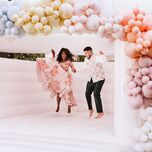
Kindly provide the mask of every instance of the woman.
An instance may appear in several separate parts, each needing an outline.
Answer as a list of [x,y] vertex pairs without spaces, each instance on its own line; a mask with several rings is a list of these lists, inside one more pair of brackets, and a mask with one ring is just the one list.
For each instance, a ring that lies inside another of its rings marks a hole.
[[49,61],[49,62],[45,59],[37,59],[37,69],[39,80],[42,82],[43,86],[44,89],[50,91],[51,93],[51,98],[55,96],[57,97],[57,107],[56,112],[59,112],[61,99],[64,99],[68,105],[68,113],[71,113],[71,107],[78,105],[76,103],[76,102],[75,98],[73,94],[72,85],[72,75],[70,71],[70,68],[73,73],[77,72],[73,64],[73,56],[69,50],[65,48],[62,48],[59,53],[57,57],[57,59],[55,59],[55,52],[56,51],[52,50],[52,56]]

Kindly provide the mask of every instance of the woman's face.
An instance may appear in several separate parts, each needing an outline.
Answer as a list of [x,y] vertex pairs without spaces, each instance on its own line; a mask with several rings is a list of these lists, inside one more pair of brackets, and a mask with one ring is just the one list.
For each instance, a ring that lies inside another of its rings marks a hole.
[[67,56],[65,52],[62,52],[61,57],[62,55],[62,60],[66,60]]

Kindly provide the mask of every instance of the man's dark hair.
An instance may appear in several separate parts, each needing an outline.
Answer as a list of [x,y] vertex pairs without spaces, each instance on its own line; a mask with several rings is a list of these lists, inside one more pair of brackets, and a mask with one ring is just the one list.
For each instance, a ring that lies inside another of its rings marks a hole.
[[87,51],[92,51],[92,48],[89,46],[88,46],[84,48],[84,52]]

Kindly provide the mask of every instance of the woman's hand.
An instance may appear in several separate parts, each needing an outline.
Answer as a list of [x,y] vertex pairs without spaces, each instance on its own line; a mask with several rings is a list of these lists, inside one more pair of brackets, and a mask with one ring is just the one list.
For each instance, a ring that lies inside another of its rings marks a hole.
[[76,69],[75,68],[71,70],[73,71],[71,72],[76,73]]
[[54,59],[55,57],[55,51],[52,49],[51,52]]

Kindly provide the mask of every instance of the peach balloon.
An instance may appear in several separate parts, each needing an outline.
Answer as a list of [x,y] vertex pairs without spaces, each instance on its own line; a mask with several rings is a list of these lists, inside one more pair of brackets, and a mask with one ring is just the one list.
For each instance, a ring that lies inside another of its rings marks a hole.
[[142,19],[143,21],[144,15],[142,14],[138,14],[137,17],[137,19],[141,21]]
[[149,48],[151,46],[151,42],[149,40],[145,40],[144,42],[143,40],[143,45],[145,48]]
[[146,15],[143,20],[143,23],[146,24],[146,29],[147,31],[152,30],[152,15]]
[[136,51],[137,51],[141,52],[143,49],[143,45],[139,44],[137,44],[136,47]]
[[134,8],[133,13],[137,16],[140,12],[139,8]]
[[134,20],[135,19],[135,15],[131,12],[128,12],[124,14],[123,17],[121,24],[124,26],[127,25],[129,20],[133,19]]
[[134,26],[132,29],[132,33],[136,34],[137,33],[140,31],[139,28],[140,27]]
[[136,43],[138,44],[142,44],[143,40],[143,38],[137,38]]
[[133,27],[135,24],[135,20],[129,20],[128,23],[129,27]]
[[127,38],[128,42],[136,42],[137,38],[141,37],[141,33],[140,32],[136,34],[135,34],[131,32],[130,31],[127,35]]
[[128,57],[133,58],[139,58],[141,54],[141,53],[136,51],[136,44],[134,43],[128,43],[125,47],[125,53]]
[[142,34],[142,37],[146,40],[148,40],[152,42],[152,30],[148,31]]

